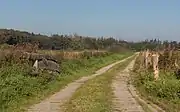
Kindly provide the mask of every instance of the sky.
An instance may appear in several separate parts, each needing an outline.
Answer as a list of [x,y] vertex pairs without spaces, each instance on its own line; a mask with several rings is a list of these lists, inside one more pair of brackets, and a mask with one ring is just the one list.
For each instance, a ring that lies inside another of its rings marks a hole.
[[180,0],[0,0],[0,28],[14,29],[32,32],[45,34],[50,35],[55,33],[62,34],[71,34],[76,33],[80,35],[89,36],[103,36],[107,37],[111,36],[122,39],[131,41],[135,41],[145,39],[159,38],[161,40],[176,40],[180,41]]

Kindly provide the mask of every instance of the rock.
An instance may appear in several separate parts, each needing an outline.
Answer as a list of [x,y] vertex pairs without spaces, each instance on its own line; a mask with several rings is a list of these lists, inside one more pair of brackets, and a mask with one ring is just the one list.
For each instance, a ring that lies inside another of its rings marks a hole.
[[51,60],[48,60],[44,58],[38,62],[38,69],[42,69],[49,70],[51,71],[60,73],[60,68],[59,64]]
[[29,72],[30,75],[33,76],[38,76],[39,74],[38,68],[37,70],[35,67],[32,67]]
[[37,59],[33,65],[33,67],[30,74],[32,75],[30,76],[39,76],[37,75],[41,73],[45,70],[50,74],[54,75],[58,73],[60,73],[60,68],[59,64],[51,60],[48,60],[44,58],[43,59],[39,61]]
[[36,60],[33,66],[34,68],[38,69],[38,60]]

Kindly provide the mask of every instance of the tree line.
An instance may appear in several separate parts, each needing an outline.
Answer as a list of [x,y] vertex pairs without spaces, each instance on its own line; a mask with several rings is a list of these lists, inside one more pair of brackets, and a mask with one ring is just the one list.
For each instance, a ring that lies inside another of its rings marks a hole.
[[175,48],[179,48],[180,44],[179,42],[175,41],[161,41],[158,39],[145,40],[138,42],[129,42],[122,40],[119,39],[119,40],[112,37],[107,38],[101,37],[98,38],[81,36],[77,34],[71,35],[64,35],[54,34],[50,36],[40,34],[36,34],[23,31],[21,31],[10,29],[0,29],[0,44],[4,44],[15,45],[19,43],[38,43],[40,49],[44,49],[61,50],[82,50],[86,49],[105,50],[103,49],[110,50],[118,51],[125,50],[134,50],[138,51],[146,49],[161,49],[166,47],[170,45],[171,47],[174,46]]

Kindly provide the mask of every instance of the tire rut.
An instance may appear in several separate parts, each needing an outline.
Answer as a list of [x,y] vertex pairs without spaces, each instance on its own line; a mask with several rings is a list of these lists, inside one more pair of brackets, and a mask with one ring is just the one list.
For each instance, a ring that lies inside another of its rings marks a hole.
[[[129,80],[130,74],[129,76],[130,69],[131,71],[134,65],[135,61],[134,59],[124,70],[116,75],[116,77],[113,82],[112,85],[113,90],[114,94],[115,97],[113,101],[114,107],[114,112],[146,112],[143,109],[143,107],[141,105],[148,107],[148,111],[149,110],[152,112],[165,112],[165,111],[156,105],[154,104],[151,105],[149,104],[138,96],[136,92],[136,89],[130,84]],[[141,104],[138,103],[141,102]]]
[[112,85],[114,92],[115,97],[113,101],[114,105],[114,112],[144,112],[144,111],[140,104],[138,104],[136,100],[135,100],[130,92],[129,93],[128,86],[128,81],[129,73],[129,69],[132,69],[134,64],[134,60],[121,72],[117,74],[119,75],[116,75],[116,77],[113,82]]

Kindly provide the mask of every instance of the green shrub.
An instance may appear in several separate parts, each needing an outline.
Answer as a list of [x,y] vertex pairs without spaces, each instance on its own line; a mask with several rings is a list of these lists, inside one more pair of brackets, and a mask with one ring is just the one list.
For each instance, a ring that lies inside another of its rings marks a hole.
[[89,59],[91,56],[92,55],[91,52],[87,51],[83,51],[85,52],[83,53],[85,58]]
[[159,98],[174,99],[180,98],[180,81],[179,81],[175,79],[163,79],[156,82],[150,81],[147,82],[147,84],[146,82],[144,86],[146,91],[153,96],[155,96]]

